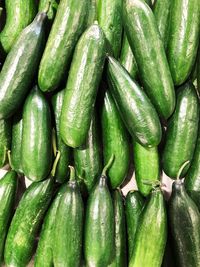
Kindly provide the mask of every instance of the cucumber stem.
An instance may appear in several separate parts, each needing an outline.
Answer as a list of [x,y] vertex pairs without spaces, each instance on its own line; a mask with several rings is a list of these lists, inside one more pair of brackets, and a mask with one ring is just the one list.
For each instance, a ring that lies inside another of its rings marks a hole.
[[11,166],[11,151],[9,149],[7,152],[8,161],[10,168]]
[[75,168],[73,166],[69,165],[68,167],[70,168],[70,179],[68,180],[72,181],[75,181],[76,179],[75,172]]
[[49,0],[43,12],[47,14],[49,10],[52,3],[52,0]]
[[60,158],[60,151],[57,151],[56,158],[55,158],[51,172],[51,176],[54,177],[56,172],[56,168],[59,160]]
[[107,171],[111,166],[114,160],[114,154],[112,154],[108,162],[104,167],[102,171],[101,177],[102,176],[106,176],[106,173]]
[[52,143],[54,156],[56,157],[57,150],[56,141],[56,132],[54,128],[52,130]]
[[190,161],[189,160],[185,162],[184,162],[180,168],[177,175],[176,179],[179,180],[180,180],[180,177],[182,172],[186,165],[188,165]]

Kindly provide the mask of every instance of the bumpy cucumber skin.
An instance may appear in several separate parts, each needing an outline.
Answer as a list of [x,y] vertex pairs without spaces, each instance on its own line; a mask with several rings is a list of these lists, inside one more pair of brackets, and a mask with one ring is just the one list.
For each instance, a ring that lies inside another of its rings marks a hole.
[[127,175],[130,161],[130,157],[129,140],[127,131],[123,122],[118,112],[117,108],[110,92],[107,90],[105,93],[104,100],[102,108],[101,117],[102,133],[103,145],[103,149],[104,163],[108,162],[113,153],[115,158],[115,159],[112,165],[108,171],[109,183],[113,189],[117,188],[122,184],[124,180]]
[[98,87],[102,73],[104,64],[106,47],[106,41],[104,33],[98,25],[94,24],[85,31],[79,40],[74,53],[67,82],[61,115],[60,122],[60,131],[63,141],[68,145],[74,148],[81,146],[85,142],[90,125],[91,117],[94,107]]
[[[182,181],[174,181],[172,188],[172,194],[169,203],[169,220],[173,239],[173,243],[178,264],[178,266],[184,267],[193,266],[199,267],[200,265],[200,214],[196,205],[186,192]],[[183,229],[188,229],[184,232]]]
[[86,12],[87,8],[87,0],[83,1],[73,0],[61,0],[59,4],[55,18],[49,35],[39,68],[38,81],[39,86],[42,91],[51,91],[57,88],[64,77],[63,77],[66,72],[71,59],[72,53],[77,42],[83,30],[85,19]]
[[86,28],[92,25],[97,19],[97,0],[88,0],[88,7],[89,7],[86,20],[87,20],[86,24],[87,26]]
[[11,123],[10,119],[6,119],[8,120],[0,120],[0,168],[2,168],[7,162],[7,153],[10,148],[11,144]]
[[129,267],[150,266],[155,267],[159,267],[161,266],[167,239],[167,216],[165,208],[165,204],[163,196],[160,189],[155,189],[151,194],[149,200],[146,204],[141,214],[135,236],[134,247],[131,258],[129,263]]
[[45,179],[49,173],[51,168],[52,158],[52,138],[51,131],[52,133],[51,124],[51,113],[49,105],[47,101],[41,91],[35,86],[30,93],[27,98],[24,105],[23,114],[23,122],[22,145],[22,168],[25,175],[29,179],[33,181],[39,181]]
[[164,172],[171,178],[176,178],[179,170],[183,164],[185,162],[189,160],[190,162],[184,169],[182,172],[181,177],[184,177],[190,165],[193,155],[195,147],[198,132],[199,112],[199,102],[194,86],[189,82],[179,88],[177,95],[177,100],[176,109],[169,121],[166,136],[166,141],[162,157],[162,163]]
[[[57,0],[51,0],[51,1],[48,12],[47,11],[47,16],[50,21],[52,21],[54,19],[57,9],[58,5],[57,1],[58,2]],[[49,0],[39,0],[39,6],[38,8],[39,12],[43,12],[46,11],[49,4]]]
[[108,57],[108,70],[107,74],[109,84],[109,88],[115,101],[116,105],[121,116],[126,126],[133,138],[135,138],[140,143],[145,146],[151,147],[152,146],[156,146],[160,143],[161,137],[161,127],[159,119],[155,109],[149,99],[144,92],[137,83],[133,81],[127,71],[112,57]]
[[146,148],[141,145],[133,140],[133,156],[134,160],[135,176],[138,188],[138,189],[142,195],[147,196],[148,196],[151,190],[152,186],[147,185],[146,186],[145,181],[154,182],[160,179],[160,169],[159,164],[160,166],[159,158],[158,147]]
[[114,257],[114,210],[111,196],[109,190],[107,186],[107,177],[101,176],[97,184],[89,196],[87,203],[86,210],[84,236],[85,236],[84,243],[84,254],[86,262],[86,266],[91,267],[105,267],[109,265],[112,261]]
[[17,174],[13,171],[8,171],[0,180],[0,208],[1,206],[0,213],[0,237],[1,235],[0,244],[0,266],[1,264],[3,259],[4,245],[9,225],[11,217],[12,217],[13,213],[14,203],[16,194],[17,184]]
[[22,103],[28,90],[29,90],[38,66],[43,46],[44,30],[44,21],[46,17],[46,13],[39,13],[31,24],[23,30],[10,52],[7,56],[0,74],[0,85],[1,83],[0,92],[0,119],[9,117],[15,113]]
[[180,85],[186,81],[190,74],[194,65],[198,47],[199,42],[200,28],[200,24],[199,15],[200,9],[199,0],[175,0],[171,2],[170,15],[168,23],[169,23],[168,41],[167,46],[167,55],[170,68],[173,79],[176,86]]
[[145,90],[155,107],[160,117],[167,119],[173,113],[175,106],[175,96],[174,87],[165,52],[161,39],[153,12],[145,2],[141,0],[125,0],[123,6],[123,21],[128,40],[136,60],[138,66],[140,78]]
[[55,124],[56,136],[56,140],[57,150],[60,151],[60,157],[57,165],[56,170],[55,176],[57,181],[61,183],[67,180],[68,172],[68,166],[70,162],[70,148],[64,144],[64,143],[61,138],[60,133],[60,121],[61,111],[63,103],[64,95],[64,90],[62,90],[55,94],[54,94],[51,101],[52,103],[54,114]]
[[54,183],[52,177],[42,182],[32,183],[23,195],[18,206],[11,223],[6,240],[4,257],[6,266],[15,266],[26,267],[31,258],[33,254],[34,246],[35,239],[45,213],[51,200],[53,192],[53,187]]

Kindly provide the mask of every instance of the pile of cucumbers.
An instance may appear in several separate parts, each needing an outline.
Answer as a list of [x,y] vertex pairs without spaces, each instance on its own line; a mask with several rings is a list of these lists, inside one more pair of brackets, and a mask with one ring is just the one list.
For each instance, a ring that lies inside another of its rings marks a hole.
[[[0,181],[0,266],[26,267],[32,258],[36,267],[200,267],[200,129],[199,125],[200,63],[200,0],[25,0],[0,0],[0,168],[5,167],[7,171]],[[134,172],[138,190],[128,192],[125,198],[121,190],[129,181]],[[172,192],[170,197],[162,178],[163,172],[172,179]],[[30,186],[24,186],[25,176],[29,181]]]

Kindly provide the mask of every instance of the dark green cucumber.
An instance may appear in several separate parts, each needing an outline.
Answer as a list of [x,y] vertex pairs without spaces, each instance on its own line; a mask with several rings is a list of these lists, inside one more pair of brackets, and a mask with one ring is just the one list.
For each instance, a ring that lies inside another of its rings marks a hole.
[[79,267],[80,265],[82,253],[82,244],[83,224],[84,208],[83,203],[79,189],[78,184],[75,177],[75,171],[73,167],[70,167],[70,179],[68,183],[65,191],[60,200],[56,216],[55,223],[54,233],[53,256],[54,265],[57,267]]
[[70,162],[70,148],[64,144],[61,138],[60,133],[60,121],[61,111],[63,103],[64,95],[64,90],[61,90],[61,91],[53,95],[52,100],[51,100],[53,108],[54,114],[55,123],[56,137],[56,142],[57,150],[60,151],[60,157],[59,161],[57,165],[56,172],[55,176],[57,181],[61,183],[65,181],[66,181],[68,173],[68,166]]
[[74,148],[83,145],[86,139],[88,130],[89,130],[91,118],[94,107],[97,92],[103,69],[106,50],[106,42],[104,34],[100,27],[96,24],[92,24],[83,34],[79,40],[74,53],[67,82],[61,115],[60,126],[61,137],[66,144]]
[[88,0],[88,7],[89,7],[87,16],[86,21],[87,21],[86,23],[87,27],[91,26],[97,19],[97,0]]
[[1,45],[6,53],[8,53],[11,49],[13,45],[24,28],[30,23],[31,23],[34,18],[36,14],[36,4],[34,0],[5,0],[6,16],[6,23],[3,30],[0,35],[0,41]]
[[169,27],[167,47],[167,55],[170,68],[173,80],[175,85],[180,85],[186,81],[190,74],[194,65],[198,47],[199,42],[200,30],[200,22],[199,17],[200,9],[199,0],[173,0],[172,2],[171,0],[170,16],[168,21]]
[[148,148],[144,147],[137,142],[133,141],[133,156],[134,160],[135,176],[137,184],[138,189],[142,195],[146,196],[150,193],[152,186],[150,185],[146,185],[145,182],[154,182],[159,180],[160,176],[160,169],[159,164],[160,166],[159,158],[158,147],[156,147]]
[[105,163],[107,163],[113,153],[115,156],[115,160],[112,165],[108,171],[109,185],[114,189],[120,186],[123,182],[128,172],[130,160],[130,156],[129,141],[128,134],[123,122],[121,119],[116,106],[112,97],[109,91],[106,91],[105,93],[103,105],[101,114],[101,118],[103,146],[103,154]]
[[193,266],[198,267],[200,266],[200,214],[197,207],[193,201],[186,192],[182,181],[178,180],[174,182],[172,188],[172,194],[169,203],[169,221],[173,239],[173,243],[176,257],[177,258],[178,266],[185,267]]
[[29,89],[35,75],[42,51],[44,34],[44,21],[46,17],[46,13],[38,13],[38,14],[32,23],[27,27],[23,30],[16,42],[12,48],[8,56],[7,56],[0,74],[0,119],[9,117],[14,114],[16,110],[20,107]]
[[[168,176],[172,178],[176,178],[179,170],[183,163],[187,161],[191,161],[193,156],[194,151],[198,132],[199,112],[199,101],[194,87],[192,83],[188,82],[179,88],[177,95],[177,100],[176,109],[169,121],[166,136],[166,141],[163,153],[162,158],[163,169]],[[190,165],[189,163],[184,169],[181,175],[184,177]]]
[[85,186],[85,189],[89,194],[96,183],[101,173],[102,167],[102,156],[100,139],[99,134],[97,115],[95,113],[92,117],[92,118],[87,138],[85,144],[78,148],[74,149],[73,154],[74,152],[74,161],[76,169],[77,175],[79,177],[84,179],[83,182],[83,190]]
[[167,119],[173,113],[175,106],[175,95],[173,83],[168,64],[163,44],[161,40],[155,18],[151,9],[143,0],[125,0],[123,6],[123,20],[126,34],[137,63],[139,71],[140,79],[144,87],[145,91],[151,100],[157,110],[160,117]]
[[165,247],[167,239],[167,216],[166,212],[164,199],[160,188],[156,188],[158,189],[153,190],[150,196],[149,200],[146,204],[141,214],[135,236],[134,247],[131,258],[129,262],[129,267],[149,266],[154,267],[161,267],[162,261],[164,255]]
[[137,191],[129,191],[129,192],[126,197],[125,202],[125,206],[126,220],[127,228],[128,248],[128,254],[129,262],[131,257],[134,246],[134,243],[135,235],[138,225],[139,218],[143,208],[144,204],[144,199],[141,194]]
[[9,148],[10,150],[11,142],[11,123],[10,119],[6,119],[8,120],[0,120],[0,168],[2,168],[7,162],[7,155]]
[[52,144],[51,113],[49,105],[47,101],[41,91],[35,86],[30,93],[27,98],[24,105],[23,112],[23,122],[22,145],[22,150],[21,154],[22,160],[22,168],[25,175],[29,179],[33,181],[39,181],[45,179],[49,173],[51,168],[52,158]]
[[47,15],[48,19],[52,21],[54,19],[57,9],[58,5],[57,0],[39,0],[39,6],[38,8],[39,12],[46,12],[48,8],[48,10]]
[[109,88],[115,101],[116,105],[121,116],[126,126],[133,138],[135,137],[142,145],[150,147],[152,146],[156,146],[160,143],[161,137],[161,128],[159,119],[155,109],[149,99],[144,92],[137,83],[133,81],[127,71],[112,57],[108,57],[108,74]]
[[38,82],[39,86],[42,91],[51,91],[57,88],[62,80],[67,74],[67,69],[69,65],[74,48],[83,30],[85,19],[86,12],[87,8],[87,1],[71,0],[60,0],[55,19],[52,26],[40,64],[38,78]]
[[17,174],[13,171],[8,171],[0,180],[0,231],[0,237],[1,235],[0,242],[0,266],[2,263],[3,259],[4,245],[9,225],[13,212],[15,199],[17,186]]

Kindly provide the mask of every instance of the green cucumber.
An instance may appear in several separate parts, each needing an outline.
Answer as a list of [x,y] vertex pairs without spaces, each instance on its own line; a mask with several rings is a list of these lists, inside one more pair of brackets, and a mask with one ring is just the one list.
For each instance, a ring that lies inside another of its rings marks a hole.
[[104,34],[100,27],[96,24],[92,24],[83,34],[79,40],[74,53],[67,82],[61,115],[60,122],[60,131],[63,141],[68,145],[74,148],[81,146],[85,142],[90,125],[92,113],[93,111],[97,92],[103,69],[106,50],[106,42]]
[[108,57],[108,73],[109,88],[115,101],[116,105],[121,116],[124,122],[132,137],[137,139],[138,142],[145,146],[151,147],[152,146],[156,146],[160,143],[161,137],[161,127],[159,119],[155,109],[149,99],[144,92],[137,83],[133,81],[127,71],[112,57]]
[[86,28],[92,25],[97,19],[97,0],[88,0],[88,5],[90,8],[88,9],[87,20],[86,24],[87,26]]
[[6,119],[8,120],[0,120],[0,168],[2,168],[7,162],[7,155],[9,148],[10,150],[11,142],[11,123],[10,119]]
[[13,171],[8,171],[0,180],[0,208],[1,206],[0,213],[0,237],[1,235],[0,244],[0,266],[3,260],[4,245],[7,233],[12,215],[13,215],[14,205],[17,187],[17,174]]
[[154,267],[161,267],[162,261],[164,255],[165,247],[167,239],[167,216],[166,212],[164,199],[160,188],[157,188],[152,191],[149,200],[146,204],[141,214],[135,236],[134,247],[131,258],[129,262],[129,267],[149,266]]
[[127,131],[122,120],[121,119],[116,106],[112,97],[109,91],[106,91],[105,93],[103,105],[101,115],[102,135],[103,143],[103,150],[104,162],[108,162],[108,161],[113,153],[115,156],[115,160],[112,165],[108,171],[109,185],[114,189],[120,186],[123,182],[128,173],[129,165],[130,161],[130,157],[129,140]]
[[138,189],[142,195],[146,196],[150,194],[151,189],[151,185],[146,185],[145,182],[149,182],[151,183],[159,180],[160,178],[160,167],[159,158],[158,147],[156,147],[148,148],[144,147],[137,142],[133,141],[133,156],[134,160],[135,176],[137,184]]
[[73,167],[70,167],[70,179],[67,184],[66,189],[61,198],[58,208],[55,221],[54,235],[53,254],[53,261],[55,267],[79,267],[80,265],[82,253],[82,244],[83,224],[84,208],[83,203],[79,189],[78,184],[75,177],[75,171]]
[[198,47],[200,34],[200,22],[199,17],[200,9],[199,0],[173,0],[171,2],[170,15],[168,23],[169,27],[167,47],[167,55],[172,77],[176,86],[182,84],[186,81],[190,74],[194,65]]
[[[166,141],[162,157],[163,170],[168,176],[172,178],[176,178],[179,170],[183,163],[187,161],[191,161],[193,156],[194,151],[198,132],[199,112],[199,101],[194,87],[192,83],[188,82],[179,88],[177,92],[177,102],[175,111],[169,121],[166,136]],[[190,165],[189,163],[184,169],[181,175],[184,177]]]
[[[39,0],[39,6],[38,8],[39,12],[45,12],[47,11],[47,15],[48,19],[52,21],[54,19],[57,9],[58,5],[57,0]],[[48,11],[46,10],[48,9]]]
[[67,73],[67,69],[70,63],[71,57],[75,46],[83,30],[85,19],[86,12],[87,8],[87,0],[83,1],[73,0],[61,0],[58,6],[57,12],[52,26],[40,64],[38,78],[38,85],[42,91],[51,91],[57,88]]
[[175,106],[175,96],[174,87],[165,52],[160,36],[154,15],[149,6],[143,0],[125,0],[123,6],[123,20],[126,34],[137,63],[139,71],[140,79],[144,87],[145,91],[154,105],[160,117],[167,119],[173,113]]
[[26,95],[34,78],[39,63],[40,57],[42,51],[44,34],[44,21],[46,17],[46,13],[38,13],[38,14],[32,23],[27,27],[23,30],[16,42],[12,48],[8,56],[7,56],[0,74],[0,85],[1,83],[0,92],[0,119],[9,117],[15,113],[19,108],[21,106]]
[[23,126],[21,155],[22,159],[22,168],[25,175],[29,179],[33,181],[39,181],[45,179],[49,173],[51,168],[52,158],[52,144],[51,113],[49,105],[42,92],[35,86],[30,93],[27,98],[24,105],[23,112]]

